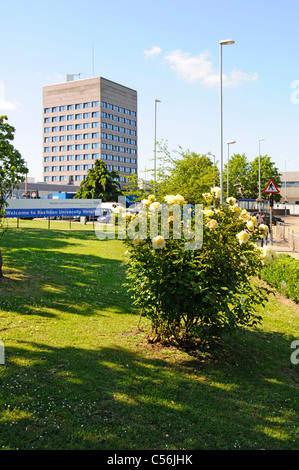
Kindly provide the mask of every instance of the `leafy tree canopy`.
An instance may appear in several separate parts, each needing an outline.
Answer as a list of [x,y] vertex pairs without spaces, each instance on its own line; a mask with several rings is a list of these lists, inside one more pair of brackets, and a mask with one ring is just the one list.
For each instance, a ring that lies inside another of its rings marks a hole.
[[[229,164],[229,196],[234,197],[238,199],[242,198],[257,199],[259,192],[259,157],[257,157],[250,163],[245,155],[235,154],[230,157]],[[275,166],[275,164],[268,155],[260,156],[261,182],[261,198],[269,197],[262,193],[270,179],[273,179],[277,187],[280,188],[282,184],[279,171]],[[227,163],[224,168],[224,192],[226,195],[227,181]],[[279,201],[282,195],[278,194],[274,196],[274,200]]]
[[118,180],[119,177],[118,172],[114,171],[109,172],[106,167],[105,163],[100,160],[96,160],[94,167],[88,171],[86,179],[81,183],[80,187],[75,196],[75,198],[82,199],[100,199],[104,202],[108,202],[117,201],[118,196],[121,194],[120,187]]
[[219,177],[218,169],[213,164],[209,156],[205,155],[197,154],[193,152],[180,150],[175,157],[171,155],[165,145],[159,149],[163,154],[161,161],[161,165],[158,171],[157,195],[162,196],[169,194],[181,194],[190,204],[203,203],[202,194],[210,191],[211,187],[218,183]]
[[20,182],[24,181],[25,176],[28,172],[25,161],[21,156],[20,152],[14,148],[13,144],[11,143],[14,139],[15,128],[6,122],[8,120],[7,116],[0,116],[0,218],[6,203],[6,197],[10,197],[14,188],[17,187]]

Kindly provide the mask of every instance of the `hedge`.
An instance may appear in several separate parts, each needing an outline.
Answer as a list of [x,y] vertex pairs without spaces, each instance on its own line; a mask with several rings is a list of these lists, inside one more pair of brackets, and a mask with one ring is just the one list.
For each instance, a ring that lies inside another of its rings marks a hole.
[[261,273],[262,279],[267,282],[270,286],[274,287],[277,291],[299,304],[299,260],[294,258],[289,255],[285,254],[278,254],[277,260],[264,267]]

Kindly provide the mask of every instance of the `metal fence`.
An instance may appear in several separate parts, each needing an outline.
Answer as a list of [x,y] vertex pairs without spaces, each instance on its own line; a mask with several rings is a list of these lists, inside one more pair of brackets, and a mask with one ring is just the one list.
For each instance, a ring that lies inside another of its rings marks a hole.
[[278,222],[275,227],[275,231],[274,233],[276,238],[279,238],[286,241],[291,248],[295,251],[299,252],[299,231],[297,231],[288,227],[289,228],[286,227],[284,223],[282,223]]

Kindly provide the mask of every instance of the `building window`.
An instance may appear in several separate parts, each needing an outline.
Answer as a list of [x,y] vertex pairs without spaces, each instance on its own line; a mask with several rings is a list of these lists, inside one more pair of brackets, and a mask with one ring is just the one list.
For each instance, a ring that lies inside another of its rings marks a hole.
[[75,107],[75,109],[82,109],[82,103],[78,104],[76,104]]
[[76,175],[75,178],[76,181],[81,181],[83,179],[83,175]]
[[68,105],[67,108],[67,110],[73,110],[74,109],[74,105],[72,104],[73,105]]
[[99,101],[93,101],[92,103],[92,107],[98,107],[99,105]]
[[72,114],[67,116],[67,120],[74,120],[74,115]]

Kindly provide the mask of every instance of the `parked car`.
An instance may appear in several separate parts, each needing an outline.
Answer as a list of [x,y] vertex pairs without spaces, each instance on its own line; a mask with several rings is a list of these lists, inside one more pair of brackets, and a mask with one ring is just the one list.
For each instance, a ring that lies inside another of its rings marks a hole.
[[112,210],[108,208],[106,209],[101,209],[97,210],[97,214],[99,214],[97,221],[101,223],[109,223],[111,219]]
[[[272,216],[272,224],[275,225],[278,223],[276,222],[282,223],[286,222],[280,217],[273,215]],[[262,215],[266,216],[265,217],[265,223],[268,225],[270,225],[270,213],[263,213]],[[258,213],[254,213],[251,215],[256,216],[258,215]]]

